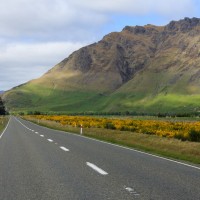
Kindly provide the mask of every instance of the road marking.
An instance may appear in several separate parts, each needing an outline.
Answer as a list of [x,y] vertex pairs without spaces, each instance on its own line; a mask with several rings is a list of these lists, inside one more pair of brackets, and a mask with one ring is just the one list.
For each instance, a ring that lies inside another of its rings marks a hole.
[[33,132],[34,132],[34,130],[30,130]]
[[55,143],[56,146],[58,143]]
[[38,134],[38,132],[34,132],[37,134]]
[[32,130],[30,129],[21,122],[15,117],[16,122],[17,121],[23,126],[29,130]]
[[[185,166],[199,170],[200,170],[200,167],[195,166],[190,164],[188,164],[178,161],[163,157],[159,156],[149,153],[144,152],[131,148],[122,146],[99,140],[92,138],[87,137],[82,135],[78,135],[68,132],[66,132],[58,130],[54,130],[55,131],[56,131],[66,134],[73,135],[75,137],[81,137],[85,139],[92,140],[97,142],[102,143],[124,149],[136,152],[146,155],[157,158],[171,162],[181,165]],[[53,129],[36,124],[35,124],[32,122],[28,121],[28,122],[37,126],[40,127],[45,128],[43,129],[53,130]]]
[[44,137],[44,135],[41,135],[39,136]]
[[8,126],[10,122],[11,118],[10,118],[7,124],[7,125],[4,130],[0,136],[0,140],[1,139],[7,129]]
[[133,189],[129,187],[125,187],[126,190],[131,193],[134,192],[134,189]]
[[89,162],[86,162],[87,166],[91,167],[91,168],[102,175],[108,175],[108,173],[95,165]]
[[70,150],[62,146],[60,146],[60,150],[61,149],[65,151],[69,151]]
[[134,188],[124,186],[124,189],[128,191],[129,193],[134,195],[136,198],[136,196],[140,196],[140,194],[135,191]]
[[46,139],[50,142],[53,142],[53,140],[51,139]]
[[[85,139],[92,140],[97,142],[102,143],[113,146],[124,149],[136,152],[142,154],[157,158],[171,162],[181,165],[185,166],[199,170],[200,170],[200,167],[195,166],[190,164],[184,163],[183,162],[174,160],[167,158],[159,156],[149,153],[143,152],[139,150],[136,150],[136,149],[123,146],[118,145],[103,141],[92,138],[90,138],[86,136],[79,135],[71,133],[58,130],[56,130],[56,131],[75,136],[76,137],[81,137]],[[49,129],[51,128],[44,127],[44,128]]]

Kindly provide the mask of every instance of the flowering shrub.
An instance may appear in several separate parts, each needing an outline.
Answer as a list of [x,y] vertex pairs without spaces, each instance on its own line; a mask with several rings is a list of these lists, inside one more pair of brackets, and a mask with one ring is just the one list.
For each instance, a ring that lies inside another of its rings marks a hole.
[[85,128],[103,128],[116,130],[136,132],[141,133],[153,135],[157,135],[162,137],[175,138],[183,140],[200,141],[200,122],[173,122],[169,121],[147,120],[141,120],[123,119],[119,119],[101,118],[85,116],[56,116],[40,115],[36,115],[35,118],[41,120],[45,120],[54,121],[63,125],[64,126],[68,125],[75,127],[80,127],[81,125]]

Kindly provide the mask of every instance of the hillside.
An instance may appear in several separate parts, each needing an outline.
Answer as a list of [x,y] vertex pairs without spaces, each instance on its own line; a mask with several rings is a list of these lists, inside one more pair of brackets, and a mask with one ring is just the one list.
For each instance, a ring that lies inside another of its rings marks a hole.
[[62,111],[71,112],[94,111],[105,111],[109,112],[114,111],[132,111],[149,113],[168,112],[196,112],[200,111],[200,19],[196,18],[186,18],[179,21],[173,21],[165,26],[156,26],[152,25],[140,26],[127,26],[120,32],[114,32],[107,35],[100,41],[85,47],[73,53],[67,58],[55,66],[40,78],[14,88],[3,95],[3,98],[6,103],[6,107],[13,111],[35,110],[59,112]]

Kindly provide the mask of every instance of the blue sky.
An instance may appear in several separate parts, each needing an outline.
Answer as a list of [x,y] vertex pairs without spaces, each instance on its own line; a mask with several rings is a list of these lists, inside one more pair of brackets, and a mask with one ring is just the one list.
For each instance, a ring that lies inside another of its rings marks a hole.
[[110,0],[42,0],[38,1],[32,0],[0,0],[0,86],[0,90],[7,90],[13,87],[40,76],[74,51],[85,45],[98,41],[106,34],[113,31],[121,31],[124,26],[128,25],[132,26],[149,24],[160,25],[166,25],[172,20],[178,20],[187,17],[196,17],[200,18],[200,0]]

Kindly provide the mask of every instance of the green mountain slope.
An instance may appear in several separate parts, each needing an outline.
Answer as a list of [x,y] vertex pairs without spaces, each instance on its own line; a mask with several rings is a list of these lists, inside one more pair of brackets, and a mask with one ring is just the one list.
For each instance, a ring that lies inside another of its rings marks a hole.
[[75,52],[54,67],[40,78],[29,82],[4,93],[3,98],[6,103],[7,108],[12,111],[20,111],[33,110],[59,112],[72,112],[95,111],[106,112],[131,111],[150,113],[167,112],[198,112],[200,108],[200,19],[194,18],[186,18],[179,21],[172,21],[168,25],[160,27],[151,25],[130,27],[130,26],[125,27],[122,31],[108,34],[99,42],[85,47]]

